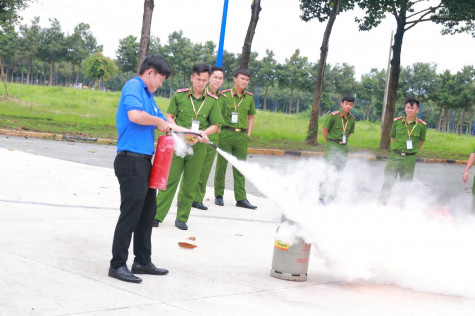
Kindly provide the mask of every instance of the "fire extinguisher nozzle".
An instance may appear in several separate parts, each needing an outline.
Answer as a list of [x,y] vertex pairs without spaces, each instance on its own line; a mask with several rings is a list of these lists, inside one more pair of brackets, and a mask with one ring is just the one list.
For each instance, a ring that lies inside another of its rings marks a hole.
[[209,145],[210,145],[215,149],[219,149],[217,147],[213,142],[209,141]]

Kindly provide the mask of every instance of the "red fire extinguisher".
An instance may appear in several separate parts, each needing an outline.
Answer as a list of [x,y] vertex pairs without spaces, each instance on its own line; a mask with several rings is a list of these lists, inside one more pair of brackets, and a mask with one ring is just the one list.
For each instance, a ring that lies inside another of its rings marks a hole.
[[153,188],[161,190],[165,190],[166,188],[171,165],[174,151],[174,141],[173,137],[167,134],[160,136],[158,140],[155,154],[151,174],[149,184],[150,188]]

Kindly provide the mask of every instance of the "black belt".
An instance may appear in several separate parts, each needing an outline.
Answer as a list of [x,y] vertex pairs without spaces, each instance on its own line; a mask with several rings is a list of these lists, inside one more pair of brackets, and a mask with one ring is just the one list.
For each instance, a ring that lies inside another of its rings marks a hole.
[[417,154],[415,153],[417,152],[409,153],[402,152],[395,150],[393,150],[393,153],[403,156],[408,156]]
[[237,132],[247,132],[247,129],[233,128],[234,127],[225,126],[220,127],[223,129],[227,129]]
[[346,143],[342,143],[342,142],[343,141],[339,140],[328,139],[328,142],[331,142],[336,143],[340,145],[346,145]]
[[151,160],[153,156],[151,155],[140,154],[128,151],[119,151],[121,152],[117,152],[117,155],[129,156],[134,157],[150,160]]

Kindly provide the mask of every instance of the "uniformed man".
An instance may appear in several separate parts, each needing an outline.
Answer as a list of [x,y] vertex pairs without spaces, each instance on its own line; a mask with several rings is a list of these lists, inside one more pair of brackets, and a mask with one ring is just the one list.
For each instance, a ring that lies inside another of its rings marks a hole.
[[183,172],[183,189],[181,199],[177,211],[177,216],[175,222],[175,226],[182,230],[187,230],[189,225],[185,224],[188,220],[192,203],[195,197],[196,187],[206,153],[209,140],[207,136],[216,132],[219,124],[223,121],[218,102],[218,98],[213,94],[205,89],[209,81],[210,69],[209,65],[205,64],[197,64],[193,66],[193,72],[191,76],[192,88],[178,90],[173,96],[170,102],[166,117],[167,121],[200,133],[202,137],[197,137],[194,141],[190,143],[193,147],[193,155],[188,155],[183,158],[175,155],[173,157],[166,190],[160,191],[157,196],[157,210],[154,225],[157,226],[164,220],[171,206],[180,178]]
[[[208,180],[212,167],[216,154],[215,148],[211,146],[206,146],[206,153],[204,161],[202,167],[198,183],[196,187],[196,191],[194,200],[192,204],[192,207],[203,210],[209,209],[203,203],[204,197],[206,192],[206,188]],[[212,67],[209,84],[207,90],[219,98],[224,94],[219,90],[223,82],[224,78],[224,70],[219,67]],[[209,140],[218,146],[218,133],[214,133],[208,136]],[[178,205],[181,199],[183,187],[183,180],[180,186],[178,197]]]
[[[256,112],[252,94],[246,90],[250,80],[250,72],[246,69],[238,69],[234,75],[234,88],[223,91],[223,95],[220,99],[220,105],[224,121],[221,125],[221,131],[219,134],[219,146],[222,150],[231,154],[241,160],[246,160],[247,156],[248,140],[251,135],[254,123],[254,116]],[[225,177],[228,161],[220,155],[218,155],[216,166],[214,186],[215,188],[215,205],[224,206],[223,196],[225,187]],[[245,188],[245,178],[237,169],[233,167],[234,185],[234,194],[236,201],[236,206],[251,209],[258,208],[252,204],[247,199]]]
[[[465,183],[467,183],[469,175],[469,171],[471,167],[475,162],[475,148],[474,148],[467,162],[467,164],[462,178]],[[473,198],[472,203],[472,212],[474,212],[475,214],[475,175],[474,177],[474,181],[472,187],[472,194]]]
[[[350,95],[344,95],[340,103],[341,109],[337,111],[332,112],[328,118],[324,123],[322,131],[323,136],[326,142],[324,157],[327,162],[336,168],[337,171],[342,171],[346,166],[348,154],[348,140],[351,134],[353,134],[355,129],[355,117],[350,113],[354,106],[354,98]],[[329,201],[333,199],[338,189],[338,185],[339,179],[335,179],[335,184],[329,184],[327,180],[323,181],[320,186],[320,201],[324,203],[328,196]]]
[[390,134],[391,140],[391,151],[384,172],[384,183],[380,194],[379,201],[385,205],[388,201],[391,189],[398,175],[401,181],[410,182],[413,178],[417,152],[422,146],[426,138],[427,123],[420,119],[416,119],[419,111],[419,101],[411,97],[406,100],[405,110],[406,116],[395,117]]

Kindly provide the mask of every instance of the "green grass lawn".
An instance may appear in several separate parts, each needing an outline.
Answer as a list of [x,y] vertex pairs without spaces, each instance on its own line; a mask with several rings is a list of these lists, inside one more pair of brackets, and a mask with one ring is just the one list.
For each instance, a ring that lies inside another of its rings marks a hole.
[[[89,137],[115,139],[117,135],[115,124],[115,116],[121,92],[104,92],[93,90],[84,90],[71,88],[24,85],[10,83],[8,87],[11,96],[6,98],[3,84],[0,85],[0,128],[35,131]],[[303,115],[293,115],[259,111],[256,115],[253,133],[249,146],[256,148],[267,148],[310,151],[322,151],[324,147],[321,132],[324,118],[319,120],[319,146],[309,146],[305,142],[309,119]],[[420,152],[420,157],[450,159],[466,159],[475,145],[475,138],[467,135],[459,135],[448,133],[439,133],[433,130],[428,130],[427,140]],[[382,155],[387,155],[387,151],[379,150],[380,134],[380,124],[364,121],[357,122],[355,132],[349,139],[350,151],[355,152],[369,152]],[[169,99],[159,97],[155,100],[164,113],[167,108]]]

